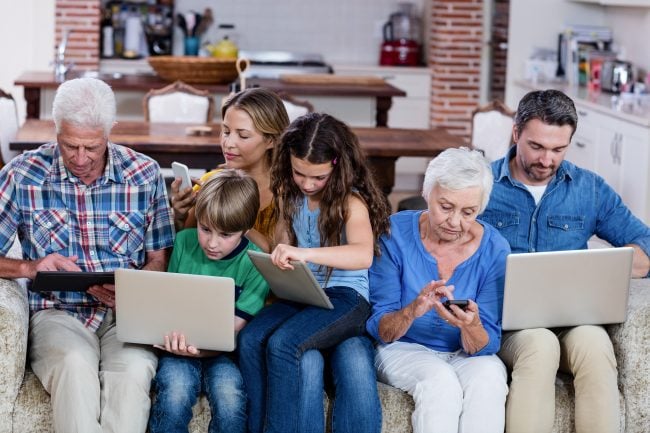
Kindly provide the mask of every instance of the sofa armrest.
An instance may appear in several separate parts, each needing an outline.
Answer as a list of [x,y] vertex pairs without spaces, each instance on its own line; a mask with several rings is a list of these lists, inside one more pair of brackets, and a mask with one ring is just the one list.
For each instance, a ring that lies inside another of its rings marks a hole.
[[650,338],[650,278],[631,280],[627,321],[621,324],[608,326],[608,332],[612,340],[618,365],[619,386],[625,400],[625,431],[629,433],[647,432],[650,425],[650,346],[648,342]]

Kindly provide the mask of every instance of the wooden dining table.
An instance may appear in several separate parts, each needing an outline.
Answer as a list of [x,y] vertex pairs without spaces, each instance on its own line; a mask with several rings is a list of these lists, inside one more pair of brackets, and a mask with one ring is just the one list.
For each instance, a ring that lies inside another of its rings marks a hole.
[[[220,124],[153,123],[138,121],[119,121],[113,128],[109,137],[111,142],[129,147],[153,158],[163,167],[169,167],[173,161],[179,161],[193,168],[212,169],[224,161],[220,144]],[[395,163],[398,157],[406,156],[427,157],[432,158],[448,148],[469,145],[463,138],[451,134],[443,128],[419,129],[377,128],[351,127],[367,157],[380,188],[388,195],[392,191],[395,180]],[[10,142],[10,150],[27,151],[56,139],[54,124],[51,120],[29,119],[18,130],[15,139]],[[202,135],[193,135],[197,128],[207,129]]]

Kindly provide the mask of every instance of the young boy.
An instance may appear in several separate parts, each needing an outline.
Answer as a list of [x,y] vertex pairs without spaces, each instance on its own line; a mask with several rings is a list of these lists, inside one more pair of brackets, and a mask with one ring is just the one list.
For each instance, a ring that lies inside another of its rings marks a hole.
[[[267,284],[251,262],[246,252],[249,249],[260,250],[243,235],[254,225],[260,205],[259,192],[254,180],[239,170],[225,169],[218,172],[206,182],[198,192],[195,209],[198,227],[178,232],[168,268],[169,272],[230,277],[235,280],[235,331],[239,332],[263,306],[269,289]],[[164,351],[160,358],[154,384],[157,394],[151,410],[149,429],[150,433],[169,432],[187,432],[187,427],[192,417],[192,408],[202,390],[207,395],[212,414],[209,432],[245,432],[246,422],[246,401],[241,374],[231,354],[203,350],[186,344],[185,336],[174,333],[164,337],[164,345],[155,346]]]

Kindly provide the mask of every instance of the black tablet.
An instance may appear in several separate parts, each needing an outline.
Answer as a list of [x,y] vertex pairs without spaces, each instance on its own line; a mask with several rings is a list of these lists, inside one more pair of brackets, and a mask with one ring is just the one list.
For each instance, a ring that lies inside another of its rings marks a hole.
[[91,285],[114,284],[114,272],[81,272],[59,271],[42,271],[37,273],[36,277],[33,281],[31,287],[31,291],[86,291]]

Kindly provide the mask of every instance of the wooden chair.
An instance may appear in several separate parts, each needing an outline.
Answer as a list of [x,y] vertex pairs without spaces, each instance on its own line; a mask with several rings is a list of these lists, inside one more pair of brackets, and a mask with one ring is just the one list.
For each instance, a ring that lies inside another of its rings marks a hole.
[[290,120],[291,121],[301,116],[314,111],[313,105],[309,102],[305,100],[301,100],[296,98],[284,91],[277,92],[284,105]]
[[[512,130],[515,112],[511,110],[500,101],[494,100],[483,106],[476,108],[472,113],[471,143],[473,148],[479,150],[491,161],[498,159],[504,156],[507,150],[512,144]],[[427,209],[426,201],[420,195],[408,197],[398,202],[398,211],[414,209]]]
[[9,150],[9,144],[15,137],[19,126],[17,110],[15,101],[11,95],[0,89],[0,167],[9,162],[14,157],[21,152]]
[[194,123],[199,123],[212,122],[215,108],[214,96],[207,90],[200,90],[189,85],[181,81],[177,81],[169,85],[160,89],[154,89],[149,91],[143,98],[144,121],[153,122]]
[[[143,98],[143,108],[145,122],[192,123],[204,123],[213,121],[215,104],[213,95],[207,90],[199,90],[179,80],[163,88],[150,90]],[[167,167],[161,167],[161,171],[168,186],[174,179],[174,175],[171,169]],[[206,172],[202,169],[195,169],[190,167],[190,177],[199,178]]]
[[473,148],[481,150],[488,159],[492,161],[503,157],[508,149],[512,144],[512,131],[515,112],[507,107],[504,103],[498,100],[494,100],[489,103],[476,109],[472,113],[471,143]]

